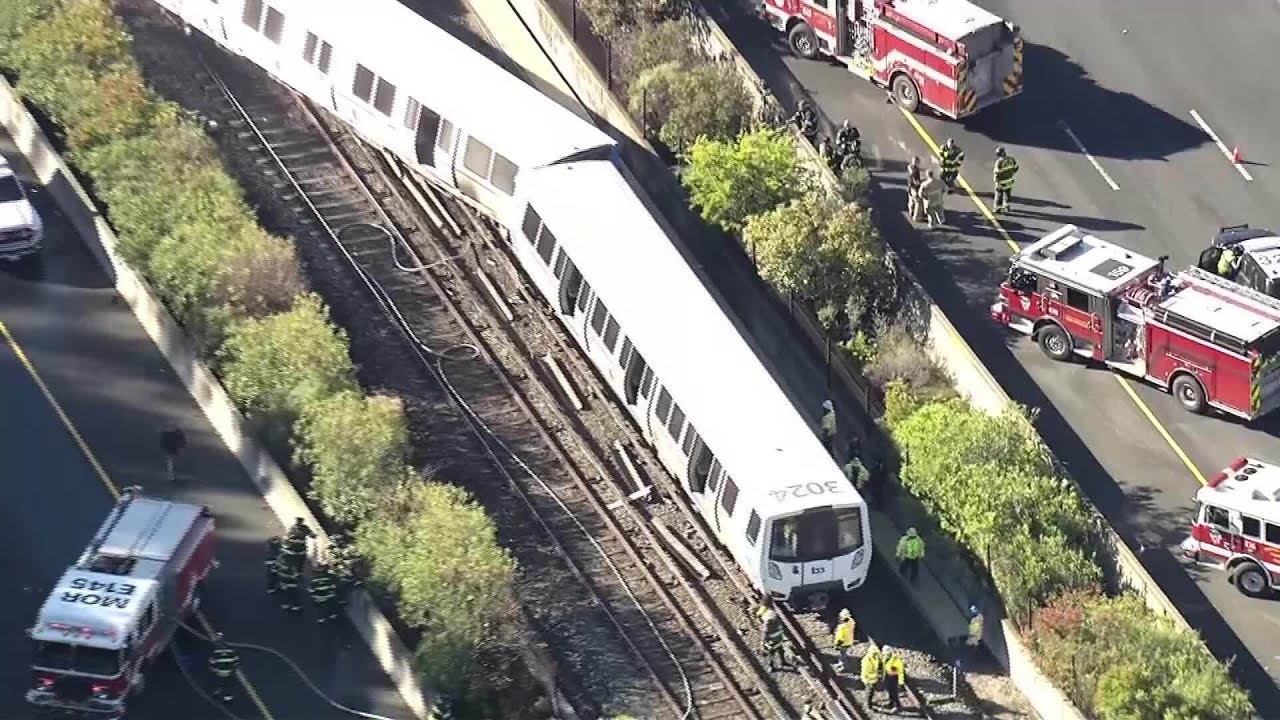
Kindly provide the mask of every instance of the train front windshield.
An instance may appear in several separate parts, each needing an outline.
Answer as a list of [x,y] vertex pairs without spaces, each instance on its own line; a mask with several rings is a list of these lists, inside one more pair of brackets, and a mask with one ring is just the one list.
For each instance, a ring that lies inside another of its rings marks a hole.
[[832,558],[853,553],[864,544],[862,516],[862,509],[858,507],[828,508],[813,509],[802,514],[780,519],[774,521],[771,538],[770,559],[779,562],[800,563]]

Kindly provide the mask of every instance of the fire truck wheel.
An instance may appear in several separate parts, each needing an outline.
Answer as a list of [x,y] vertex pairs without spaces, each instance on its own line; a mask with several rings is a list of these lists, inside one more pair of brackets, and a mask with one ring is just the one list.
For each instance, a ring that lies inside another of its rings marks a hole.
[[805,23],[801,22],[792,27],[788,34],[790,48],[795,54],[806,59],[815,59],[819,53],[818,45],[816,36],[812,29]]
[[1268,597],[1270,588],[1266,573],[1257,564],[1249,562],[1242,565],[1237,568],[1234,579],[1238,590],[1244,595],[1255,598]]
[[917,109],[919,104],[919,91],[914,81],[906,73],[901,73],[892,78],[891,89],[895,102],[902,108],[908,112],[914,113]]
[[1182,406],[1187,410],[1194,413],[1202,413],[1206,407],[1205,393],[1203,387],[1197,379],[1187,374],[1181,374],[1174,378],[1171,387],[1171,392]]
[[1038,343],[1044,353],[1049,357],[1058,361],[1065,361],[1070,359],[1073,353],[1071,339],[1062,328],[1055,324],[1047,324],[1037,332]]

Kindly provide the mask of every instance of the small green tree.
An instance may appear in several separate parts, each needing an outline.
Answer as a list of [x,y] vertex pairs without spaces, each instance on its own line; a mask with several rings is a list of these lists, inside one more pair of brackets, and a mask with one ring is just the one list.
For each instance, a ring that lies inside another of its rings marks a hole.
[[511,612],[514,563],[508,552],[498,544],[492,521],[464,490],[444,483],[408,482],[385,495],[386,502],[377,515],[359,527],[356,534],[357,549],[368,560],[373,580],[396,594],[400,618],[423,634],[415,655],[419,667],[434,688],[453,693],[464,686],[480,648],[499,641],[505,618]]
[[686,164],[680,179],[689,192],[693,204],[705,220],[730,232],[740,233],[749,217],[767,212],[780,205],[803,195],[810,183],[798,162],[794,142],[790,134],[770,129],[762,129],[742,134],[735,142],[703,138],[694,142],[685,157]]
[[765,213],[748,218],[744,236],[752,250],[762,276],[784,292],[794,292],[815,302],[820,316],[826,315],[833,327],[837,316],[847,308],[865,308],[870,296],[883,281],[885,275],[884,248],[869,214],[859,206],[842,203],[824,192],[812,192]]
[[309,294],[299,297],[290,311],[261,319],[249,318],[233,322],[226,341],[220,351],[224,382],[230,395],[241,409],[273,426],[291,427],[305,407],[321,398],[355,386],[345,333],[329,324],[328,314],[319,297]]
[[669,62],[674,62],[686,67],[702,63],[706,57],[692,44],[692,33],[689,21],[684,18],[674,20],[643,24],[631,38],[630,49],[626,63],[626,75],[632,82],[645,71]]
[[675,152],[682,153],[701,137],[725,141],[737,136],[752,111],[751,102],[741,81],[733,67],[725,63],[711,63],[689,67],[679,62],[667,62],[644,71],[629,88],[631,113],[659,126],[659,139]]
[[380,507],[383,494],[395,488],[405,475],[405,463],[409,446],[409,435],[400,400],[386,396],[366,397],[356,390],[345,390],[306,406],[295,430],[296,461],[309,465],[312,473],[310,493],[332,519],[347,525],[357,525]]

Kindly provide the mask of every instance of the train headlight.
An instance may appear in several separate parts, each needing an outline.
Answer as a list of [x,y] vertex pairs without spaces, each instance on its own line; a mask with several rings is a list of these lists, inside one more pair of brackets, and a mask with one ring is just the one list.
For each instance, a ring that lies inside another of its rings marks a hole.
[[851,568],[856,570],[863,560],[865,556],[865,548],[860,548],[853,554]]
[[768,571],[769,577],[775,580],[782,580],[782,574],[779,566],[773,562],[768,562]]

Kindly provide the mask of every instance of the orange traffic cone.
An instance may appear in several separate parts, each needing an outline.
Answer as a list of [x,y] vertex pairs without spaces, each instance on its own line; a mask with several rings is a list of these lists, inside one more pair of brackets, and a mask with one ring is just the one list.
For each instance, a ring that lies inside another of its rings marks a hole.
[[1239,146],[1234,146],[1232,154],[1232,162],[1237,165],[1242,163],[1242,155]]

